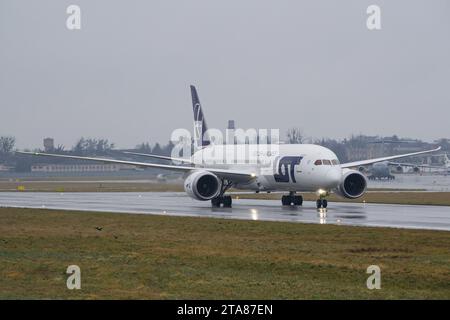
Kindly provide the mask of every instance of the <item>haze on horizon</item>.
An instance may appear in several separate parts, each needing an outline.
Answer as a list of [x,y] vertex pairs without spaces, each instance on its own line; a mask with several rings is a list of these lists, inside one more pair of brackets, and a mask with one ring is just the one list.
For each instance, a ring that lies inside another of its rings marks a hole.
[[[307,136],[341,138],[354,134],[385,135],[419,138],[429,141],[440,138],[450,138],[450,58],[450,2],[445,0],[423,1],[336,1],[250,0],[246,1],[170,0],[139,1],[83,0],[38,1],[2,0],[0,7],[0,135],[14,135],[19,148],[42,146],[42,137],[55,137],[55,143],[71,148],[81,136],[107,138],[119,147],[132,147],[141,142],[167,142],[173,129],[182,128],[192,129],[192,111],[189,84],[197,86],[209,127],[225,128],[228,119],[234,119],[240,128],[279,128],[283,131],[292,127],[301,127]],[[371,3],[381,6],[382,30],[370,32],[366,27],[366,9]],[[66,28],[66,9],[71,3],[81,6],[81,30],[71,31]]]

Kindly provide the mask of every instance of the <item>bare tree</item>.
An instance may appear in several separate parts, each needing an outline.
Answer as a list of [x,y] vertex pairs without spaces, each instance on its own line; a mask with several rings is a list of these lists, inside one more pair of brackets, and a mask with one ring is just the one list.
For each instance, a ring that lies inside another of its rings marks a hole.
[[65,146],[60,144],[55,148],[54,147],[54,152],[59,153],[63,153],[65,150]]
[[76,143],[72,150],[76,155],[82,155],[85,149],[85,147],[86,143],[84,138],[82,136]]
[[15,145],[15,138],[11,136],[4,136],[0,137],[0,153],[10,153],[13,149]]
[[141,152],[146,153],[151,153],[151,147],[149,143],[150,142],[144,142],[140,144],[135,147],[135,149]]
[[305,139],[305,138],[301,129],[299,128],[292,128],[287,131],[287,135],[288,141],[290,144],[300,144],[304,143]]
[[82,137],[78,140],[76,144],[72,150],[75,154],[79,155],[86,154],[103,154],[113,149],[114,147],[114,143],[110,143],[107,139],[102,139],[88,138],[86,139]]

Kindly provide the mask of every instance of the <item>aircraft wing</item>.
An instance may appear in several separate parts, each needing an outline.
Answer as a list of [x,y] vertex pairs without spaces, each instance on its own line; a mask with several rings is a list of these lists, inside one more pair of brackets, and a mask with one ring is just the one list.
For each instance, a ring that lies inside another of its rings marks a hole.
[[72,159],[90,161],[94,161],[106,163],[112,163],[130,165],[142,168],[154,168],[182,172],[188,172],[196,170],[205,170],[215,174],[220,178],[228,179],[234,182],[242,182],[249,181],[255,178],[255,174],[243,171],[232,170],[224,169],[220,169],[201,167],[170,165],[141,162],[102,158],[89,157],[54,154],[34,152],[28,152],[16,151],[16,153],[23,154],[38,156],[44,156],[60,158]]
[[182,162],[192,164],[194,163],[191,160],[183,158],[174,158],[166,156],[156,155],[152,154],[140,153],[133,152],[123,151],[123,153],[128,154],[141,156],[146,157],[154,158],[159,159],[168,160],[176,162]]
[[341,164],[342,169],[343,168],[348,168],[360,166],[369,165],[374,163],[392,160],[396,159],[401,158],[423,154],[439,151],[442,147],[438,147],[438,148],[430,150],[423,151],[405,154],[398,155],[379,158],[364,160],[352,162]]

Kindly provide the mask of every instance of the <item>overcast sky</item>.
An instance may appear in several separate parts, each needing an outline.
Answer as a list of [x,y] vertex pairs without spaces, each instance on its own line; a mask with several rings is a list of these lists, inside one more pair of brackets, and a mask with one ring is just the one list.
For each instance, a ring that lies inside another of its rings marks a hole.
[[[192,128],[192,115],[189,84],[197,85],[206,118],[210,127],[225,128],[228,119],[235,119],[238,127],[277,128],[301,127],[307,136],[343,138],[355,133],[419,137],[429,141],[442,137],[450,138],[450,0],[401,1],[355,0],[351,1],[247,0],[150,0],[144,1],[80,0],[42,0],[38,1],[0,0],[0,135],[14,135],[20,148],[42,146],[42,137],[49,136],[70,149],[80,136],[109,138],[119,147],[132,147],[141,142],[167,141],[174,128]],[[366,26],[366,9],[371,3],[381,6],[381,31],[369,31]],[[66,27],[66,9],[71,3],[81,6],[81,30],[70,31]]]

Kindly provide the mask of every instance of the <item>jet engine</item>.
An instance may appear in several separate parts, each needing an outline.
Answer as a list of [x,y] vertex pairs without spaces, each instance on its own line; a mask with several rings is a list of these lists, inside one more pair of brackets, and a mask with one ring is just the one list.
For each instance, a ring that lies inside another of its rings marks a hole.
[[354,170],[344,169],[342,178],[341,182],[336,191],[337,194],[341,196],[346,198],[353,199],[361,197],[365,193],[367,186],[367,182],[366,178],[363,174],[358,171]]
[[184,188],[187,194],[194,199],[204,201],[209,200],[218,196],[220,192],[221,188],[221,182],[219,178],[214,174],[210,172],[206,171],[194,171],[185,179],[184,184]]

